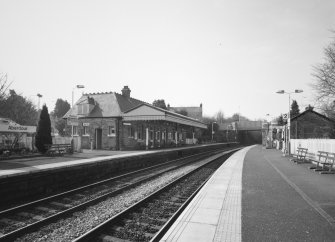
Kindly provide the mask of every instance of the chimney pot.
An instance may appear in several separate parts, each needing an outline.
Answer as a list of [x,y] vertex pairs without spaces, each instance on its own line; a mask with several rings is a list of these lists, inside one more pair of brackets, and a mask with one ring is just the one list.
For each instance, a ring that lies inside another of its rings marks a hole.
[[127,97],[125,98],[130,98],[130,93],[131,91],[128,86],[124,86],[124,88],[122,90],[122,96]]

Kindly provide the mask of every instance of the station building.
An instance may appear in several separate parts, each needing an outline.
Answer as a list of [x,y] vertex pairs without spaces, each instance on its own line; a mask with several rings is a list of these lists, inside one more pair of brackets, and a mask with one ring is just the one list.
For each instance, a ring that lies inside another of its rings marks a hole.
[[71,133],[73,138],[78,140],[82,149],[109,149],[114,150],[149,149],[180,146],[190,144],[196,144],[198,139],[201,135],[203,130],[207,128],[207,125],[196,119],[163,109],[159,108],[130,96],[131,90],[125,85],[121,94],[114,92],[84,94],[64,116],[67,121],[67,125],[66,129]]

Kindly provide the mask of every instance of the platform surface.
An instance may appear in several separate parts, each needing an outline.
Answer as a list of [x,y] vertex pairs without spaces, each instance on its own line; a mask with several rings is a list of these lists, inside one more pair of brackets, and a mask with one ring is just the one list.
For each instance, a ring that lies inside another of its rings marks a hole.
[[322,175],[309,169],[307,164],[294,164],[279,151],[275,150],[264,149],[260,146],[253,146],[242,149],[233,155],[217,170],[208,182],[196,196],[165,235],[161,241],[197,241],[201,242],[212,241],[335,241],[335,175]]
[[216,143],[212,144],[208,144],[189,146],[183,147],[148,150],[126,151],[96,150],[84,150],[80,153],[68,154],[61,156],[49,157],[45,156],[25,158],[16,159],[8,160],[0,160],[0,179],[3,178],[15,176],[18,176],[29,173],[40,172],[65,167],[78,166],[90,163],[116,159],[126,157],[135,157],[140,155],[160,153],[161,152],[166,152],[174,150],[180,150],[214,145],[218,145],[221,143]]

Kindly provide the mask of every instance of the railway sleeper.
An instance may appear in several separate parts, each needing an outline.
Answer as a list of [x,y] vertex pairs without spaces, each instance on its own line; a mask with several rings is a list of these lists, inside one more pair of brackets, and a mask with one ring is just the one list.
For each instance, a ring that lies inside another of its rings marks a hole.
[[10,226],[14,225],[17,226],[24,226],[25,224],[24,222],[18,221],[14,219],[10,218],[2,218],[1,217],[0,222]]
[[120,239],[120,238],[109,235],[106,235],[104,234],[99,237],[100,238],[102,242],[132,242],[129,240]]
[[50,204],[63,208],[68,208],[73,207],[71,205],[58,202],[50,202]]
[[21,212],[19,213],[18,214],[18,215],[29,218],[33,219],[37,221],[42,220],[45,218],[42,216],[27,212]]
[[47,207],[37,206],[39,207],[35,207],[35,209],[41,211],[46,212],[52,214],[57,213],[57,210],[48,208]]

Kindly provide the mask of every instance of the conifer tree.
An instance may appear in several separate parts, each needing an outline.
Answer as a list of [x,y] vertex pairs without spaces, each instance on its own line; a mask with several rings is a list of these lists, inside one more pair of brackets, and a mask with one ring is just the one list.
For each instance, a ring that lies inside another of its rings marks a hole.
[[41,110],[40,118],[38,123],[36,136],[35,141],[35,145],[37,148],[39,152],[44,153],[48,150],[45,147],[46,144],[52,144],[51,129],[51,124],[50,117],[48,111],[48,109],[46,105],[43,105],[42,112]]
[[296,100],[293,100],[292,105],[291,103],[290,118],[292,118],[300,114],[300,110]]

